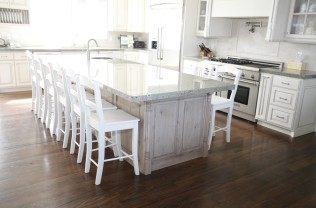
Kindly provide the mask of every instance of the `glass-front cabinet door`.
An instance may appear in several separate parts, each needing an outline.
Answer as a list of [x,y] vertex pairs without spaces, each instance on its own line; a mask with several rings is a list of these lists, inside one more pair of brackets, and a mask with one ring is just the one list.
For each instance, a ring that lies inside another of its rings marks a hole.
[[291,37],[296,38],[316,39],[316,0],[294,0],[292,3],[289,26],[287,34],[287,35],[290,39]]
[[207,19],[207,0],[200,0],[199,6],[198,15],[197,33],[200,34],[204,34],[205,32],[207,20],[206,17]]

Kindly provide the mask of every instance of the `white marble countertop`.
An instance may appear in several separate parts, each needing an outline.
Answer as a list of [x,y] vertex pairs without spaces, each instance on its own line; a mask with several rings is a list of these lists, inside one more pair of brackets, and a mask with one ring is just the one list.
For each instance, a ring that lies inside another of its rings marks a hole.
[[[137,102],[152,101],[164,99],[179,98],[201,95],[210,94],[217,91],[225,91],[233,88],[235,85],[199,77],[182,73],[172,70],[150,65],[145,65],[114,58],[112,59],[91,59],[90,66],[90,77],[102,84],[104,89],[131,102]],[[43,55],[42,58],[60,65],[66,68],[70,68],[82,74],[88,75],[86,60],[86,56],[74,55]]]
[[[11,52],[18,51],[25,52],[23,51],[29,50],[33,52],[80,52],[84,51],[84,53],[87,49],[87,47],[34,47],[30,46],[28,47],[0,47],[0,52],[8,52],[13,51]],[[117,48],[97,47],[91,47],[91,49],[89,50],[96,51],[128,51],[132,50],[133,51],[140,50],[145,51],[149,49],[143,48]]]

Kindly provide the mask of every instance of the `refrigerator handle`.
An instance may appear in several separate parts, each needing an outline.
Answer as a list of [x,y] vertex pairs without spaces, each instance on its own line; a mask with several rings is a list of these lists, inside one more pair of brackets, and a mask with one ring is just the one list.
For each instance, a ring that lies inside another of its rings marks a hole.
[[157,60],[161,59],[159,57],[159,51],[160,37],[160,29],[158,26],[158,32],[157,45],[157,52],[156,50],[157,56]]
[[164,51],[163,45],[164,47],[163,40],[163,26],[161,29],[161,35],[160,37],[161,41],[160,39],[161,44],[160,49],[160,60],[163,60],[163,49]]

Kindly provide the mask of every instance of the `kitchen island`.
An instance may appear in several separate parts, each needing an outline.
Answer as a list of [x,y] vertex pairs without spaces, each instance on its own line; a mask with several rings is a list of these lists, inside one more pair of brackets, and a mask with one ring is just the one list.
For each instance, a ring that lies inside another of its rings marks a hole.
[[[144,174],[149,174],[153,171],[200,157],[206,157],[208,153],[207,139],[209,130],[210,104],[211,94],[217,91],[223,91],[232,89],[234,85],[186,74],[180,73],[176,71],[149,65],[145,65],[116,59],[93,59],[92,57],[89,74],[92,78],[100,83],[102,95],[105,99],[134,116],[140,118],[139,129],[139,157],[140,171]],[[71,60],[71,56],[65,57],[58,56],[50,60],[66,67],[71,68],[83,74],[88,74],[86,69],[79,60],[67,62],[66,60]],[[123,138],[132,136],[130,131],[125,131],[121,133],[123,147],[127,152],[131,147],[131,140]]]

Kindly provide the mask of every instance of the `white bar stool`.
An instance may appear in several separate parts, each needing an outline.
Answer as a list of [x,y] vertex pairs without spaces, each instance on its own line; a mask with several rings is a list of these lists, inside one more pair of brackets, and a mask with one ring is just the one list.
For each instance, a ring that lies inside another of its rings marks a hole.
[[[92,161],[97,166],[97,170],[95,184],[99,185],[101,181],[104,162],[115,160],[121,160],[124,158],[129,158],[133,160],[134,171],[135,175],[139,175],[138,148],[138,125],[139,119],[121,110],[103,110],[99,85],[95,82],[84,76],[77,76],[77,83],[79,83],[80,101],[81,106],[85,111],[86,130],[87,142],[87,148],[85,168],[86,173],[90,172],[90,165]],[[117,137],[118,131],[129,129],[132,130],[132,153],[130,154],[122,150],[120,138]],[[105,148],[109,147],[112,147],[118,151],[118,157],[116,157],[105,159]],[[97,141],[98,147],[94,149],[92,147],[92,130],[97,130]],[[86,93],[86,89],[93,90],[95,98],[94,100],[88,100]],[[92,151],[98,151],[98,159],[96,162],[92,157]],[[116,132],[112,138],[105,137],[107,132]]]

